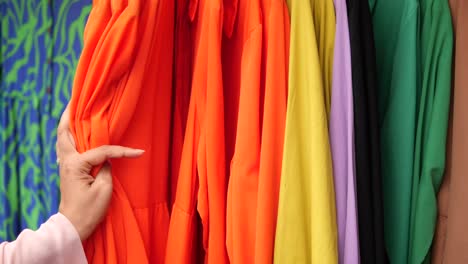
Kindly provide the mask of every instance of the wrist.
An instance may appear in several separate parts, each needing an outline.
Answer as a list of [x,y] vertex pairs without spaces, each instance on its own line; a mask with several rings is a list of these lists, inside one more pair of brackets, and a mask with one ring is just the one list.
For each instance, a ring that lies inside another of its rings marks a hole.
[[59,212],[67,218],[68,220],[73,226],[77,232],[79,236],[81,241],[83,241],[87,239],[90,234],[89,229],[90,231],[90,225],[86,223],[86,220],[81,218],[79,215],[69,210],[61,204],[59,208]]

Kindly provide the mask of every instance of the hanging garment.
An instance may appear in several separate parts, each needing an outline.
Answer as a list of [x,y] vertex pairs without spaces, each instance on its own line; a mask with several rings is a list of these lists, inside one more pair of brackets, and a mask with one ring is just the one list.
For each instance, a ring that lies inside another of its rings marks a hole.
[[330,143],[332,155],[338,230],[338,247],[339,257],[338,262],[350,264],[355,263],[359,263],[359,246],[357,220],[355,180],[354,139],[353,95],[350,46],[346,0],[335,0],[336,24],[336,32],[334,48],[333,76],[332,81],[330,122]]
[[146,150],[146,154],[137,160],[122,159],[112,161],[113,186],[114,190],[109,209],[103,222],[85,244],[85,249],[89,263],[163,263],[169,219],[167,204],[168,196],[167,190],[169,174],[169,142],[172,81],[172,58],[174,23],[173,1],[161,0],[156,3],[152,1],[95,1],[86,27],[84,48],[76,74],[71,103],[71,129],[75,137],[78,151],[81,152],[101,145],[114,144],[134,147]]
[[228,23],[233,23],[232,34],[224,37],[222,46],[223,76],[223,83],[225,99],[226,160],[230,161],[230,167],[226,219],[226,244],[230,263],[255,263],[256,219],[258,182],[261,137],[260,102],[261,87],[260,82],[260,76],[262,52],[262,32],[260,0],[238,0],[237,12]]
[[91,0],[77,1],[45,1],[11,0],[0,2],[0,97],[0,241],[12,241],[24,229],[36,229],[57,211],[60,200],[58,173],[55,148],[57,124],[68,100],[79,53],[80,53],[83,30],[90,8]]
[[193,71],[193,33],[192,26],[189,14],[188,4],[190,0],[180,0],[175,2],[176,10],[174,40],[174,61],[172,111],[173,115],[171,131],[171,150],[170,193],[170,208],[175,200],[180,165],[189,105],[190,99],[192,75]]
[[367,0],[347,0],[349,28],[350,32],[354,112],[355,151],[356,173],[356,180],[358,213],[360,260],[362,264],[372,264],[379,263],[384,264],[388,262],[385,249],[383,230],[383,221],[382,182],[380,168],[380,148],[377,109],[377,91],[376,68],[374,40],[371,17]]
[[[275,242],[274,263],[337,263],[338,259],[335,202],[331,157],[328,134],[327,101],[327,81],[332,79],[323,78],[322,70],[332,66],[334,34],[334,9],[332,1],[322,1],[296,0],[287,1],[291,17],[291,33],[289,66],[288,97],[282,173],[281,178],[279,207]],[[330,62],[325,65],[321,65],[322,61]]]
[[258,180],[255,246],[255,258],[254,263],[273,263],[274,246],[281,174],[281,170],[283,155],[283,147],[286,116],[289,46],[289,33],[290,25],[288,9],[285,1],[267,0],[261,0],[263,32],[262,62],[261,67],[261,82],[263,103],[260,107],[260,114],[263,109],[260,157],[260,162]]
[[[198,259],[196,248],[197,220],[198,213],[203,227],[203,247],[205,254],[205,263],[221,264],[228,263],[226,248],[226,189],[227,185],[225,165],[224,108],[221,55],[221,46],[223,19],[230,16],[233,11],[229,7],[224,7],[222,2],[218,0],[191,0],[189,4],[189,16],[193,23],[194,37],[194,54],[192,88],[180,168],[176,195],[171,217],[166,254],[166,263],[192,263],[193,259]],[[227,27],[226,31],[231,32]]]
[[378,99],[381,148],[382,172],[384,200],[385,234],[386,245],[391,263],[408,263],[410,220],[412,192],[412,182],[416,126],[417,95],[419,94],[419,58],[418,53],[420,48],[419,41],[419,0],[369,0],[373,17],[376,51],[378,87]]
[[328,120],[330,120],[331,98],[333,65],[334,59],[333,60],[335,37],[336,23],[334,2],[330,0],[319,1],[315,0],[311,0],[312,9],[312,16],[318,48],[318,53],[320,64],[323,83]]
[[447,150],[447,169],[443,183],[438,196],[438,201],[439,213],[435,241],[433,247],[433,256],[432,263],[468,263],[468,236],[466,226],[468,215],[468,197],[467,193],[468,179],[466,175],[468,168],[466,158],[468,155],[468,128],[466,120],[466,115],[468,112],[468,107],[467,103],[468,97],[468,77],[467,73],[468,67],[468,53],[466,49],[468,42],[468,32],[466,26],[468,23],[468,2],[463,0],[451,0],[450,3],[455,41],[454,58],[454,73],[452,111],[452,115],[449,127]]
[[420,264],[424,262],[429,264],[430,256],[429,252],[432,242],[436,225],[437,211],[437,200],[436,196],[440,186],[445,168],[446,140],[451,90],[451,73],[453,36],[450,11],[447,0],[420,0],[421,28],[421,38],[420,45],[422,81],[419,103],[418,121],[416,133],[416,141],[413,182],[409,258],[408,263]]

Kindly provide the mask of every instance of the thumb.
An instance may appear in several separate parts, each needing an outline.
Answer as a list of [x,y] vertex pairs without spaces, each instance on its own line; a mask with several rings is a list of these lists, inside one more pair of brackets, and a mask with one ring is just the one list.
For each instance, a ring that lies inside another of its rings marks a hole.
[[104,191],[112,191],[113,182],[112,181],[111,167],[110,167],[109,163],[105,163],[96,176],[95,180],[91,186],[92,189],[94,189],[99,192],[103,191],[102,189],[106,189]]

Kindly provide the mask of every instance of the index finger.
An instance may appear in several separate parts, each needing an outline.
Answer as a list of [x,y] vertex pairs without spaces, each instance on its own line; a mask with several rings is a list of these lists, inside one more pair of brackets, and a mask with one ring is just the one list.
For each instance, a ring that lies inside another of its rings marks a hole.
[[137,157],[141,156],[145,151],[140,149],[135,149],[121,146],[111,145],[104,145],[106,146],[101,146],[90,150],[83,153],[81,157],[84,161],[93,166],[96,166],[101,164],[107,160],[113,158],[121,158],[125,157],[130,158]]

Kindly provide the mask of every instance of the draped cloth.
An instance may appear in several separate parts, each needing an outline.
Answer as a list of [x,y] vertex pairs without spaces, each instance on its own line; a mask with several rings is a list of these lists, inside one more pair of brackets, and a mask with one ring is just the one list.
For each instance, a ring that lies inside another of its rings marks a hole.
[[71,129],[76,141],[78,151],[82,152],[102,145],[115,144],[147,150],[144,156],[138,159],[121,159],[112,161],[112,173],[114,188],[109,210],[104,220],[94,233],[84,244],[89,263],[159,263],[163,262],[169,219],[168,206],[169,140],[171,113],[172,68],[174,20],[174,3],[170,0],[138,0],[126,1],[122,0],[102,1],[95,0],[84,34],[84,47],[76,73],[70,105],[71,115]]

